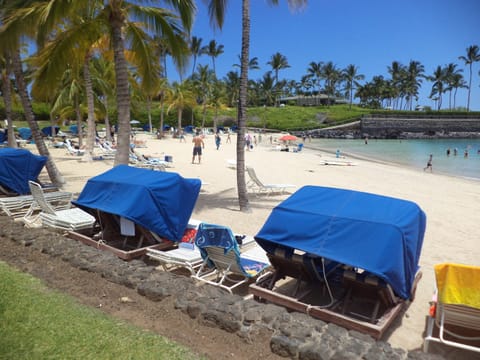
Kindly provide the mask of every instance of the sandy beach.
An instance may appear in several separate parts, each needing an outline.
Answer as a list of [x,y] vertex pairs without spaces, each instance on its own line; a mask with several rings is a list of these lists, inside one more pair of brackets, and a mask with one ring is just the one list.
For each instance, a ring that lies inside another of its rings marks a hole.
[[[414,201],[423,209],[427,216],[427,226],[420,263],[424,275],[418,285],[415,300],[402,318],[384,338],[394,346],[409,350],[421,348],[425,329],[425,321],[434,285],[433,265],[442,262],[451,262],[480,265],[480,249],[478,243],[479,223],[480,183],[473,181],[416,170],[359,159],[352,159],[354,166],[323,165],[325,160],[334,160],[334,155],[311,150],[307,142],[303,151],[296,153],[275,150],[265,136],[262,142],[251,151],[246,151],[246,164],[255,168],[258,177],[265,183],[283,183],[294,184],[299,188],[304,185],[315,185],[359,190]],[[200,178],[204,183],[192,217],[205,221],[229,226],[236,232],[254,235],[259,231],[273,207],[289,195],[260,196],[250,195],[251,213],[243,213],[239,211],[236,186],[236,171],[228,167],[228,160],[235,159],[236,137],[232,136],[232,143],[226,143],[226,136],[222,137],[220,149],[216,150],[214,135],[207,135],[201,164],[192,164],[192,136],[187,136],[186,143],[170,138],[159,140],[150,134],[138,134],[137,139],[146,141],[147,147],[136,149],[141,153],[161,158],[169,154],[173,159],[172,168],[167,169],[188,178]],[[111,168],[114,160],[94,161],[90,163],[81,162],[79,157],[68,155],[65,149],[49,148],[57,166],[67,182],[64,189],[78,194],[88,179]],[[48,180],[45,169],[41,175],[41,180]],[[35,153],[35,145],[27,145]]]

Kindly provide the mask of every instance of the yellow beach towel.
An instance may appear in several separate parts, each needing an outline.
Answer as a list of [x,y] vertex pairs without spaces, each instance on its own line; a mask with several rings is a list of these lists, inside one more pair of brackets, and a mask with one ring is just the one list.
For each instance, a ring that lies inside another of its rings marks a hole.
[[446,263],[434,265],[434,268],[436,277],[438,293],[438,301],[447,304],[454,304],[465,305],[480,309],[480,266],[472,266],[459,264]]

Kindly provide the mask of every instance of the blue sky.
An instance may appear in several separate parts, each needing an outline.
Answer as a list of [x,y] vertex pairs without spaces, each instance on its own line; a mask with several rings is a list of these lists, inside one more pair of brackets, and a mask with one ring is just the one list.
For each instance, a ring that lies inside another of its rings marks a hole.
[[[431,75],[437,66],[456,62],[468,82],[468,70],[458,56],[465,55],[467,47],[480,44],[480,0],[404,0],[400,1],[384,0],[311,0],[302,12],[290,12],[286,0],[280,0],[278,6],[270,6],[266,0],[251,0],[251,38],[250,57],[258,57],[261,69],[249,73],[250,79],[260,79],[266,71],[271,70],[267,63],[275,52],[279,52],[286,56],[291,67],[279,72],[279,78],[298,80],[307,73],[308,64],[313,61],[318,62],[332,61],[341,70],[351,63],[359,67],[359,73],[365,75],[365,81],[370,81],[375,74],[390,78],[386,68],[395,60],[407,65],[412,60],[418,61],[424,65],[426,74]],[[239,61],[241,38],[241,0],[230,0],[223,30],[213,30],[209,23],[208,14],[202,0],[197,2],[198,10],[192,34],[203,39],[201,45],[207,45],[212,38],[224,46],[224,53],[216,59],[217,77],[223,77],[227,72],[237,69],[231,66]],[[470,109],[480,111],[480,62],[474,63]],[[418,104],[434,107],[434,102],[427,98],[431,90],[431,83],[424,80]],[[456,106],[466,106],[467,90],[458,90]],[[196,63],[211,65],[211,59],[203,55]],[[442,108],[448,107],[448,95],[444,95]],[[191,71],[191,66],[187,71],[188,76]],[[174,71],[170,67],[169,76]]]

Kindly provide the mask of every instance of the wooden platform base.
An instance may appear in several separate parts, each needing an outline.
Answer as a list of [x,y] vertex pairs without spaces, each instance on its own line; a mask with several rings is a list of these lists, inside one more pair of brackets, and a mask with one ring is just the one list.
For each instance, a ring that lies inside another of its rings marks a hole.
[[[259,279],[255,284],[250,285],[249,290],[255,299],[270,302],[287,308],[291,310],[308,314],[316,318],[339,325],[348,329],[355,330],[369,335],[376,339],[381,339],[385,332],[402,311],[408,305],[408,301],[401,300],[380,312],[375,321],[369,321],[368,317],[365,319],[353,316],[344,310],[347,306],[344,302],[345,298],[338,298],[332,303],[324,306],[316,304],[305,296],[292,296],[273,289],[272,283],[272,279],[275,275],[273,272]],[[319,287],[319,283],[316,283],[311,285]],[[416,281],[414,286],[416,287]]]
[[101,250],[108,251],[114,254],[120,258],[129,261],[133,259],[141,257],[147,253],[147,249],[165,250],[171,248],[173,245],[173,243],[167,240],[164,242],[138,248],[130,250],[125,250],[120,248],[121,241],[113,242],[108,242],[99,241],[95,240],[88,236],[77,232],[70,231],[67,236],[72,239],[80,241],[85,244],[96,248]]

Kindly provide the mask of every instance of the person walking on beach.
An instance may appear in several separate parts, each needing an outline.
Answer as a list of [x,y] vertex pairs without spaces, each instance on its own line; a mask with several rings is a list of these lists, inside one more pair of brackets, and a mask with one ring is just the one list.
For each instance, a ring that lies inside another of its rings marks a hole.
[[433,168],[432,166],[433,156],[434,155],[430,154],[429,159],[427,163],[427,165],[424,169],[425,172],[428,169],[430,169],[430,172],[432,172]]
[[216,148],[218,151],[221,143],[221,138],[218,132],[215,135],[215,140]]
[[200,164],[201,163],[202,149],[204,149],[204,143],[202,138],[199,134],[198,131],[195,137],[194,137],[192,141],[194,144],[193,151],[192,164],[194,164],[195,158],[197,155],[198,157],[198,164]]
[[229,132],[227,135],[226,143],[231,143],[231,137]]

